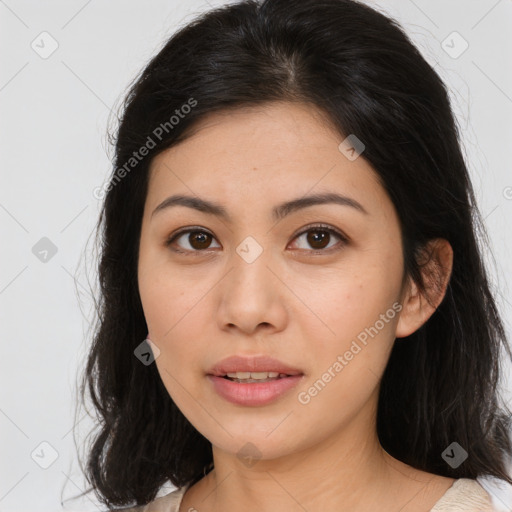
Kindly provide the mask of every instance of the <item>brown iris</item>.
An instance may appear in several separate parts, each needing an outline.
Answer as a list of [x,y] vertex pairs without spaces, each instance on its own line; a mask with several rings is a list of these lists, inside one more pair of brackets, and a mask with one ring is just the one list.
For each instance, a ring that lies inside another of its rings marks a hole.
[[[206,249],[210,245],[212,236],[208,233],[200,231],[197,231],[189,234],[189,239],[190,245],[196,249]],[[192,242],[193,240],[197,241],[197,247]]]
[[[311,247],[317,249],[321,249],[328,245],[330,236],[330,232],[323,230],[310,230],[307,235],[307,240]],[[320,243],[321,247],[314,245]]]

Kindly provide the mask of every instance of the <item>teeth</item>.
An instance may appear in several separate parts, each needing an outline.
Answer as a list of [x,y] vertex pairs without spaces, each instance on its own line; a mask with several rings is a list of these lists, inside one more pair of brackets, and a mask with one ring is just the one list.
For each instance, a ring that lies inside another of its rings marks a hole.
[[235,373],[228,373],[227,376],[231,378],[234,378],[243,380],[248,379],[261,380],[269,378],[276,378],[279,376],[286,376],[286,374],[280,374],[277,372],[237,372]]

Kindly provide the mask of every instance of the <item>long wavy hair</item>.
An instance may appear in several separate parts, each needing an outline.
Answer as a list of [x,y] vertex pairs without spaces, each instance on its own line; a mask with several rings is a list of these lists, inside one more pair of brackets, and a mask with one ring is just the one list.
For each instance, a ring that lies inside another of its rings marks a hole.
[[[425,292],[419,256],[429,239],[445,238],[454,250],[453,270],[444,299],[429,320],[410,336],[396,340],[381,382],[377,421],[378,436],[383,448],[394,457],[415,468],[451,478],[474,478],[489,475],[512,483],[506,464],[512,453],[510,431],[512,415],[499,393],[502,354],[511,361],[512,356],[484,265],[482,250],[489,251],[488,239],[462,153],[459,131],[445,84],[393,19],[355,0],[245,0],[203,13],[174,34],[128,87],[114,141],[115,159],[108,187],[101,190],[102,208],[96,228],[96,242],[99,246],[97,318],[80,388],[82,403],[88,390],[97,415],[99,430],[88,447],[85,476],[99,499],[108,506],[146,504],[154,499],[164,483],[170,482],[178,488],[199,481],[213,466],[211,443],[195,429],[174,403],[163,384],[155,364],[143,365],[133,353],[148,333],[138,290],[137,269],[140,234],[150,163],[156,155],[189,136],[196,122],[209,113],[282,100],[307,103],[326,114],[343,137],[354,133],[365,145],[363,157],[372,165],[398,213],[402,237],[405,273]],[[454,469],[443,460],[442,453],[454,440],[468,452],[468,458]],[[143,158],[141,147],[151,148]]]

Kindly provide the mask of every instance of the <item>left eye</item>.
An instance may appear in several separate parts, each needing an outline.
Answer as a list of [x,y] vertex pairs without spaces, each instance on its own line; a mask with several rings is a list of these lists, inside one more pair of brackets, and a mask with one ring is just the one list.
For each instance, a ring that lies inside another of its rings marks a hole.
[[329,241],[330,242],[333,235],[339,239],[344,243],[348,240],[340,233],[332,228],[324,226],[314,226],[308,228],[300,233],[295,238],[299,240],[305,236],[306,243],[310,245],[316,251],[322,251],[328,248],[329,250],[332,246],[328,246]]
[[[329,244],[333,235],[343,243],[347,243],[347,238],[339,232],[331,227],[321,225],[319,226],[310,226],[295,236],[294,238],[299,240],[304,237],[307,244],[314,249],[312,252],[321,252],[331,248]],[[215,239],[212,234],[205,230],[201,229],[187,229],[179,232],[173,235],[166,241],[165,245],[170,246],[186,235],[185,239],[189,246],[184,248],[172,248],[173,251],[180,253],[188,253],[201,252],[210,249],[211,241]],[[302,250],[305,247],[298,247]]]

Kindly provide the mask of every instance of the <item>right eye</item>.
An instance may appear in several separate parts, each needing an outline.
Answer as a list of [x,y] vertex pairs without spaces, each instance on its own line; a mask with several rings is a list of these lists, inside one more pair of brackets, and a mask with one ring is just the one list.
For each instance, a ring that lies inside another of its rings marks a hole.
[[[165,243],[166,246],[171,247],[171,250],[184,254],[186,253],[190,254],[192,253],[203,252],[209,249],[211,242],[214,238],[212,234],[206,230],[198,228],[196,229],[190,229],[182,230],[172,235]],[[172,245],[181,239],[185,240],[189,247],[173,248]]]

